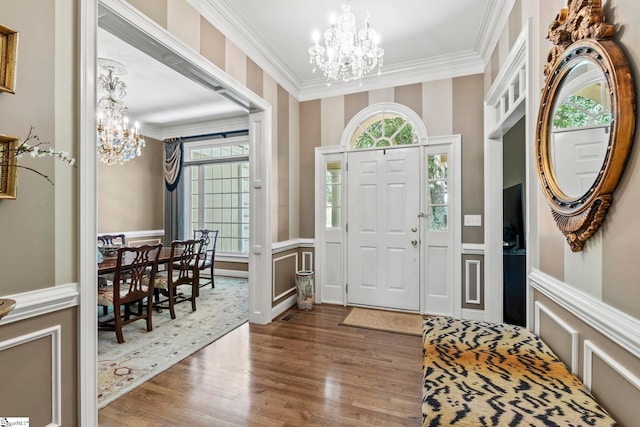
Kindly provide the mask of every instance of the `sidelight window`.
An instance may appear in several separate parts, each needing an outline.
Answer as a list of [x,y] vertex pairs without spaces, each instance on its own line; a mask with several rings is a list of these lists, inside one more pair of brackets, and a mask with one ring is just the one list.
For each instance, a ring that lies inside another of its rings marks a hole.
[[430,231],[448,231],[448,210],[449,206],[448,193],[449,186],[448,167],[448,155],[444,153],[440,154],[428,154],[428,222]]

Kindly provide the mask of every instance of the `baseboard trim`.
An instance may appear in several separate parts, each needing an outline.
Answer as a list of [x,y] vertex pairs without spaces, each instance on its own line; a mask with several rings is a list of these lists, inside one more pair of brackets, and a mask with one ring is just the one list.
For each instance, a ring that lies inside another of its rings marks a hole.
[[5,297],[16,301],[16,305],[14,310],[0,320],[0,325],[16,322],[77,306],[79,303],[79,285],[76,283],[72,283],[11,295]]
[[468,309],[463,308],[461,311],[461,317],[462,319],[473,320],[478,320],[482,321],[486,320],[486,315],[485,311],[482,310]]
[[636,357],[640,357],[640,320],[635,318],[592,297],[534,268],[529,276],[532,287],[578,318],[586,323]]
[[271,319],[274,319],[296,304],[297,299],[297,295],[292,295],[281,302],[272,308]]
[[248,279],[249,277],[249,272],[247,271],[235,270],[217,269],[217,267],[213,273],[217,276],[224,276],[231,277],[244,278]]

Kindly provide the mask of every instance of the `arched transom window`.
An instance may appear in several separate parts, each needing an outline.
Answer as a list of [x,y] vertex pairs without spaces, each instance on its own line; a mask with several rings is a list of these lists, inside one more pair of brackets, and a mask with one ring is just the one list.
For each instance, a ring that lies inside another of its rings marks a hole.
[[356,130],[353,134],[350,143],[350,149],[360,149],[406,145],[410,145],[418,143],[419,139],[415,128],[407,118],[399,114],[390,112],[382,112],[375,114],[360,122]]

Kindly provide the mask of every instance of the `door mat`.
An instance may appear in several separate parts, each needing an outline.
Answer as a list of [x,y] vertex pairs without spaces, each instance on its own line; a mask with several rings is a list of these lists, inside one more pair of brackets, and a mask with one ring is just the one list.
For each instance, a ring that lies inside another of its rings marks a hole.
[[422,336],[422,329],[424,320],[423,316],[419,314],[369,309],[354,307],[349,312],[345,318],[340,324],[342,325],[389,332],[405,334],[409,335]]

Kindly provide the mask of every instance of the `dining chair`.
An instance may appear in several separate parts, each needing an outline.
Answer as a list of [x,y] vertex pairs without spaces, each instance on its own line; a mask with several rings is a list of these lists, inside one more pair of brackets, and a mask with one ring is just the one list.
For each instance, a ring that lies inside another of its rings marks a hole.
[[[199,274],[200,240],[193,239],[189,240],[174,240],[171,244],[170,258],[167,270],[156,275],[153,307],[156,309],[164,309],[168,308],[172,319],[176,318],[174,306],[178,303],[186,301],[191,301],[192,311],[196,311],[196,299],[199,286]],[[188,286],[191,288],[189,294],[178,292],[179,286]],[[162,295],[165,299],[160,299]]]
[[122,247],[118,250],[116,266],[112,285],[103,286],[98,288],[98,305],[113,309],[112,311],[98,318],[98,326],[103,329],[115,330],[118,343],[124,343],[122,326],[137,320],[146,319],[147,331],[152,331],[152,299],[154,286],[158,265],[158,258],[163,244],[143,245],[135,247]]
[[[199,285],[201,287],[211,284],[212,288],[215,288],[214,273],[214,269],[216,246],[218,234],[218,230],[200,229],[193,231],[194,239],[203,240],[200,249],[200,255],[199,268],[201,272],[207,270],[208,272],[208,278],[205,274],[204,279],[210,279],[204,282],[201,281]],[[200,279],[204,278],[201,274]]]
[[[97,236],[98,250],[100,251],[100,246],[111,246],[116,245],[125,246],[125,234],[105,234]],[[108,285],[113,283],[114,277],[113,273],[109,273],[107,274],[99,275],[98,278],[99,286],[103,286]],[[108,312],[108,307],[104,306],[103,309],[103,313],[105,316]]]

